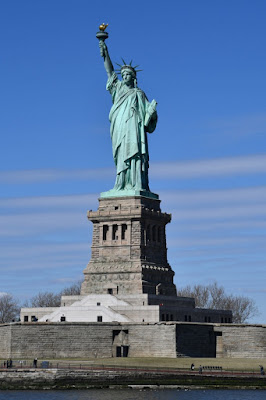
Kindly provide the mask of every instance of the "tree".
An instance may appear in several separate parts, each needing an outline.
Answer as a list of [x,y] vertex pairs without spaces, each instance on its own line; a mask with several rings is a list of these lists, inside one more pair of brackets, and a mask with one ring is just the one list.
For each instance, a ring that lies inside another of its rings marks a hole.
[[2,294],[0,297],[0,323],[4,323],[11,322],[17,319],[18,318],[19,310],[18,302],[12,295],[8,294]]
[[38,294],[34,296],[28,301],[24,304],[24,307],[59,307],[60,305],[61,294],[55,294],[51,292],[39,292]]
[[24,303],[24,307],[59,307],[61,304],[61,296],[67,296],[80,295],[81,285],[82,281],[80,280],[73,284],[69,287],[64,288],[61,292],[57,293],[49,292],[40,292],[29,300]]
[[230,310],[232,311],[232,322],[237,323],[242,323],[247,322],[248,319],[258,314],[258,309],[253,299],[243,296],[227,295],[223,286],[218,286],[217,281],[212,284],[206,285],[195,285],[192,287],[189,285],[185,287],[178,290],[177,293],[178,296],[191,297],[195,298],[195,303],[196,307],[203,308],[219,309]]
[[80,295],[82,280],[80,280],[75,283],[74,283],[69,287],[64,288],[60,293],[61,297],[62,296]]

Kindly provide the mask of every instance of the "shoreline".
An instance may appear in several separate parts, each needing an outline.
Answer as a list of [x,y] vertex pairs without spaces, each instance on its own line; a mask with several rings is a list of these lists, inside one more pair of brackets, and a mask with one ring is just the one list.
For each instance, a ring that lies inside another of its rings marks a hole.
[[0,390],[58,390],[107,388],[116,389],[167,389],[252,389],[261,390],[266,389],[266,376],[250,374],[218,373],[186,373],[182,372],[176,373],[163,371],[157,372],[153,371],[119,370],[115,370],[110,368],[102,370],[95,368],[89,370],[81,369],[77,370],[53,369],[29,369],[21,370],[20,369],[0,370]]

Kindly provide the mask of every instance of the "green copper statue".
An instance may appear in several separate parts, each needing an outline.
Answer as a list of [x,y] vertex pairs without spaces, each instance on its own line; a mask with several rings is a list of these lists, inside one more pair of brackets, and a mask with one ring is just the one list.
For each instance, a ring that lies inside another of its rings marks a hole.
[[103,24],[100,27],[101,32],[96,35],[99,40],[100,52],[104,60],[104,64],[108,77],[106,89],[109,91],[112,97],[113,105],[110,111],[109,117],[111,125],[110,131],[111,133],[113,156],[116,167],[116,180],[114,188],[107,192],[102,193],[100,197],[142,195],[154,198],[159,198],[156,194],[150,192],[148,178],[149,156],[148,151],[147,132],[151,133],[155,130],[157,121],[156,101],[149,102],[144,92],[137,87],[136,67],[125,63],[121,67],[120,71],[122,78],[121,82],[115,72],[104,40],[108,37],[108,33],[104,31],[107,25]]

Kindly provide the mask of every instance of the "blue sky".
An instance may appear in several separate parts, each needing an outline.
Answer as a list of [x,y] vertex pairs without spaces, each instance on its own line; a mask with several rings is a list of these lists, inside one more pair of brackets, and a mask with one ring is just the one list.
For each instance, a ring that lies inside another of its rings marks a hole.
[[157,99],[159,119],[156,131],[149,137],[151,190],[160,194],[162,210],[172,213],[172,222],[167,227],[168,259],[175,272],[175,283],[179,287],[189,284],[217,282],[225,286],[227,292],[254,298],[261,314],[250,321],[266,323],[265,299],[266,233],[266,73],[266,2],[262,0],[203,0],[145,1],[123,2],[71,0],[7,0],[0,3],[0,135],[0,292],[9,292],[23,300],[41,291],[57,291],[79,279],[90,257],[92,226],[86,219],[86,210],[96,208],[100,192],[113,188],[115,173],[112,157],[108,116],[112,101],[105,89],[106,76],[95,35],[101,22],[109,22],[107,42],[112,60],[119,63],[122,58],[140,65],[138,83],[150,100]]

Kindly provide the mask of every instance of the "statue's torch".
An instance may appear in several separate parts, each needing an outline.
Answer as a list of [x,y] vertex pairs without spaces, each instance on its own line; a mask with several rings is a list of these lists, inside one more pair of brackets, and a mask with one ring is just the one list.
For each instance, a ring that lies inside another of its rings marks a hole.
[[[96,34],[96,36],[99,41],[100,42],[104,42],[108,37],[108,32],[105,32],[106,27],[107,29],[108,24],[106,24],[102,23],[99,27],[100,31],[99,30]],[[103,48],[101,46],[100,50],[101,52],[101,56],[104,56],[103,52]]]

